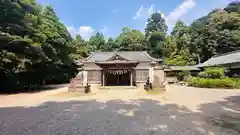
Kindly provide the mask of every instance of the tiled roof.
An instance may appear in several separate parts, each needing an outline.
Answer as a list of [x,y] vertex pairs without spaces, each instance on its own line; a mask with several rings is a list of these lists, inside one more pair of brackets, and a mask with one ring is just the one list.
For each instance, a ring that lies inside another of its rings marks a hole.
[[94,63],[101,64],[113,64],[117,63],[122,64],[128,64],[135,63],[139,63],[139,61],[131,61],[119,60],[115,60],[113,61],[97,61]]
[[95,52],[90,55],[86,60],[86,62],[103,61],[105,61],[116,55],[118,55],[128,60],[133,61],[162,61],[161,59],[156,59],[151,57],[147,52],[143,51],[124,51],[122,52]]
[[236,51],[220,55],[216,56],[215,56],[211,58],[205,62],[196,66],[201,67],[213,66],[222,65],[236,63],[240,62],[240,50]]
[[200,69],[194,66],[170,66],[166,69],[164,70],[168,71],[199,71]]

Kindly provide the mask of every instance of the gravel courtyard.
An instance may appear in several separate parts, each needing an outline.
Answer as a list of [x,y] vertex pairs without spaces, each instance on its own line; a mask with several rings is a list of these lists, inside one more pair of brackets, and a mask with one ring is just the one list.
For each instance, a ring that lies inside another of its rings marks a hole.
[[159,94],[148,94],[141,90],[106,90],[95,92],[89,95],[76,95],[67,93],[67,88],[60,88],[56,90],[36,93],[30,93],[11,95],[0,95],[0,135],[13,135],[17,134],[22,135],[162,135],[236,135],[240,134],[240,90],[210,90],[171,85],[167,87],[167,91]]

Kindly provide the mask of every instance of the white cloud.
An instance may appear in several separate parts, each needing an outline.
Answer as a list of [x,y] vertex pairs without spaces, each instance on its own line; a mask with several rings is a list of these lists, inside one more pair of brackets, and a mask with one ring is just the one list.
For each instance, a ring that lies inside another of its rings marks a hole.
[[77,34],[80,34],[83,39],[88,40],[91,36],[93,34],[94,30],[91,26],[81,26],[78,28],[72,26],[68,26],[67,29],[71,34],[73,37]]
[[148,14],[150,15],[154,12],[155,8],[154,10],[154,5],[152,4],[148,10]]
[[111,28],[110,28],[107,26],[103,27],[105,28],[100,29],[100,31],[104,36],[105,40],[108,40],[111,34],[112,35],[113,34]]
[[174,25],[178,19],[184,15],[192,9],[196,4],[195,0],[186,0],[179,5],[171,12],[169,14],[166,18],[166,20],[169,26],[170,25]]
[[146,7],[141,6],[136,13],[136,14],[133,18],[134,20],[139,19],[141,18],[146,19],[153,13],[155,12],[155,9],[153,4],[148,8],[144,8]]
[[139,18],[143,12],[144,9],[143,6],[141,6],[138,11],[137,11],[135,16],[132,18],[135,20]]
[[81,26],[79,29],[79,34],[85,39],[89,39],[90,38],[94,31],[92,27],[90,26]]
[[106,33],[108,29],[108,27],[106,25],[104,28],[100,29],[100,31],[102,34],[106,34]]

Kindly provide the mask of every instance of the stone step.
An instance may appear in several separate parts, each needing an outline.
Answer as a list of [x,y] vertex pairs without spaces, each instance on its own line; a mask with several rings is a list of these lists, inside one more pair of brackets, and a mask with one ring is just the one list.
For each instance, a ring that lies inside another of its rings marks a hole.
[[137,89],[137,87],[135,86],[100,86],[99,89],[103,89],[112,90],[123,90],[126,89],[124,90],[129,89]]

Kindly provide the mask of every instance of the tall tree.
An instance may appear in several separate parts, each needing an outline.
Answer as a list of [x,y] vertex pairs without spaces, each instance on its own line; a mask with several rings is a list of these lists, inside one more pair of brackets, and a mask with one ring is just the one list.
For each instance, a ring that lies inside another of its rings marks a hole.
[[156,31],[154,32],[152,32],[150,36],[148,38],[148,51],[151,56],[159,58],[163,56],[164,50],[164,46],[166,34],[164,32]]
[[198,58],[202,63],[214,55],[219,54],[225,53],[239,49],[239,29],[240,27],[238,21],[239,23],[239,16],[240,14],[236,12],[231,12],[229,13],[223,10],[218,9],[213,11],[208,14],[208,15],[198,19],[193,23],[192,22],[190,30],[191,32],[190,51],[198,56]]
[[101,50],[99,51],[104,51],[103,48],[104,50],[105,42],[104,35],[101,33],[97,32],[94,36],[90,37],[89,41],[87,43],[87,47],[88,47],[90,51],[96,51]]
[[147,38],[150,34],[151,35],[152,32],[161,32],[166,33],[168,28],[167,27],[165,20],[162,15],[161,13],[158,12],[154,13],[149,17],[151,18],[148,18],[145,30],[145,34]]
[[77,34],[75,38],[75,40],[73,40],[72,46],[72,50],[73,54],[72,52],[71,57],[75,60],[81,59],[83,57],[87,57],[88,55],[88,49],[86,45],[86,42],[82,39],[81,35]]
[[0,54],[3,59],[0,59],[0,65],[1,75],[3,80],[1,86],[6,87],[5,89],[31,89],[44,83],[63,82],[68,80],[74,73],[75,69],[69,56],[71,52],[70,46],[71,38],[65,26],[58,19],[53,9],[49,6],[44,8],[34,2],[36,0],[13,1],[7,0],[1,0],[0,5],[1,16],[0,23],[0,32],[1,36],[0,40],[1,44],[0,49]]
[[167,26],[165,20],[162,15],[161,13],[157,12],[155,13],[154,13],[148,18],[145,30],[145,36],[148,41],[148,52],[149,52],[151,56],[156,57],[161,57],[163,56],[164,42],[167,30]]
[[233,12],[235,12],[240,13],[240,1],[233,1],[235,2],[231,2],[229,5],[224,8],[224,10],[228,12],[228,13]]
[[235,12],[231,12],[229,13],[225,11],[220,11],[210,15],[209,21],[207,25],[209,33],[212,35],[213,39],[217,42],[217,46],[215,47],[216,53],[216,54],[220,54],[229,52],[233,51],[238,50],[240,49],[239,34],[240,36],[240,11],[239,13]]
[[117,44],[119,48],[119,50],[120,50],[124,51],[122,50],[128,51],[126,50],[133,51],[138,51],[145,50],[147,46],[146,47],[147,43],[145,39],[144,36],[144,35],[141,31],[137,30],[133,30],[127,27],[124,27],[121,32],[119,36],[117,36],[116,41]]
[[113,38],[110,37],[110,39],[109,37],[104,47],[104,51],[118,51],[119,49],[117,45],[113,39]]
[[189,31],[189,27],[184,24],[185,23],[181,21],[177,21],[177,22],[174,27],[171,33],[171,35],[175,38],[177,46],[177,47],[180,51],[182,48],[186,48],[186,46],[188,46],[190,38]]
[[189,46],[190,38],[189,27],[185,25],[182,21],[178,21],[175,25],[171,33],[171,36],[166,38],[165,44],[165,48],[164,52],[165,56],[165,63],[169,65],[190,65],[195,64],[193,59],[192,58],[192,54],[189,53]]

